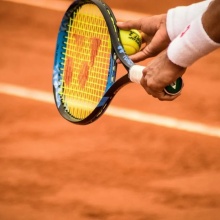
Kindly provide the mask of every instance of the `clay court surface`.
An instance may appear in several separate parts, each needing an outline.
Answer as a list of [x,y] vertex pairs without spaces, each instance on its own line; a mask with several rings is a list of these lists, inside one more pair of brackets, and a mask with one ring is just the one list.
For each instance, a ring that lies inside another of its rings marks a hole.
[[[147,95],[143,89],[137,85],[131,84],[121,90],[115,98],[106,114],[93,124],[86,126],[75,125],[66,121],[59,115],[52,98],[52,71],[57,32],[61,18],[65,9],[61,7],[57,10],[0,1],[0,25],[1,29],[0,40],[1,49],[0,64],[0,96],[1,100],[0,117],[0,220],[7,220],[191,220],[220,220],[220,214],[220,70],[220,54],[219,50],[200,60],[188,69],[184,76],[185,86],[181,96],[173,102],[161,102]],[[132,1],[124,1],[125,8],[136,12],[157,13],[165,12],[170,5],[155,5],[139,0],[139,6]],[[159,120],[158,125],[147,120],[137,121],[133,116],[134,112],[144,114],[148,120],[154,116]],[[122,9],[122,1],[108,1],[109,5],[115,8]],[[118,117],[118,110],[122,110],[126,116],[128,110],[133,114],[129,119]],[[163,120],[165,116],[175,121],[175,125],[171,128]],[[25,90],[24,97],[20,97],[21,89]],[[54,5],[58,1],[46,1]],[[189,121],[185,128],[180,126]],[[36,92],[44,92],[36,97]],[[118,70],[123,74],[123,67]],[[176,5],[182,2],[174,1]],[[199,125],[198,129],[191,127]]]

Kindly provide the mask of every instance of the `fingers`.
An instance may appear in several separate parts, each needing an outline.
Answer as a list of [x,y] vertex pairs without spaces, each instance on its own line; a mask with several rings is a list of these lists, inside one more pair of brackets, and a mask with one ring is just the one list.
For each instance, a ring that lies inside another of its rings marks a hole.
[[166,93],[163,89],[157,89],[153,88],[149,85],[147,85],[146,76],[144,80],[142,79],[144,78],[142,78],[140,83],[147,93],[155,98],[159,99],[161,101],[172,101],[174,100],[182,94],[180,93],[179,93],[175,95],[170,95]]
[[180,93],[179,93],[175,95],[171,95],[167,94],[163,91],[163,92],[151,95],[154,96],[152,97],[159,99],[161,101],[173,101],[174,100],[182,94]]
[[134,29],[141,30],[141,23],[139,18],[138,20],[134,20],[122,22],[117,22],[117,26],[121,29],[126,30]]
[[151,49],[151,44],[149,44],[140,51],[130,56],[130,59],[134,62],[139,62],[144,60],[153,56],[155,56],[155,52],[152,50]]
[[118,22],[117,24],[120,29],[126,29],[124,30],[135,29],[142,31],[143,42],[146,43],[145,47],[143,43],[142,50],[130,56],[130,57],[134,62],[138,62],[157,55],[160,53],[162,53],[152,61],[148,65],[143,71],[143,76],[140,83],[147,93],[158,99],[162,101],[171,101],[177,98],[181,94],[171,95],[165,93],[164,88],[171,82],[176,79],[184,73],[185,69],[178,67],[169,60],[165,49],[167,48],[170,42],[166,27],[166,14],[161,14],[163,15],[142,18],[140,19],[122,22]]
[[180,93],[179,93],[175,95],[170,95],[164,92],[164,90],[153,90],[149,87],[145,85],[147,84],[143,84],[143,82],[141,82],[141,84],[147,93],[155,98],[159,99],[161,101],[172,101],[174,100],[182,94]]
[[[169,76],[164,76],[166,73],[164,72],[161,76],[160,78],[156,77],[157,73],[157,70],[155,73],[155,68],[151,66],[148,66],[143,69],[143,76],[141,79],[140,83],[147,93],[155,98],[159,99],[161,101],[172,101],[181,95],[181,93],[180,92],[174,95],[167,94],[164,90],[164,89],[169,83],[167,80],[168,77],[169,79]],[[164,77],[167,79],[164,82]],[[159,72],[161,72],[160,70]]]
[[[141,18],[142,19],[133,20],[122,22],[117,22],[118,27],[121,29],[126,29],[124,30],[132,29],[136,29],[141,31],[143,45],[141,51],[138,52],[130,57],[134,62],[138,62],[157,55],[166,48],[167,48],[170,42],[170,41],[169,37],[167,33],[165,19],[164,15],[160,16],[157,16]],[[145,47],[144,43],[146,43]]]
[[166,16],[164,15],[160,15],[158,16],[153,16],[145,17],[133,20],[130,20],[122,22],[117,22],[117,26],[121,29],[129,30],[130,29],[135,29],[139,30],[148,35],[153,36],[157,31],[160,28],[161,24],[165,24]]
[[148,58],[153,57],[157,55],[167,47],[162,45],[162,44],[157,47],[158,46],[154,44],[154,41],[152,41],[138,52],[130,56],[130,59],[134,62],[136,63],[144,60]]

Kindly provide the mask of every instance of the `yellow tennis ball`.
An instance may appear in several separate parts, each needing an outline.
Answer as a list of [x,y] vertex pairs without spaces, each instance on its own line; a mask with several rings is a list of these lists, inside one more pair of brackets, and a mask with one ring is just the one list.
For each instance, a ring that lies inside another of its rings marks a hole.
[[125,51],[128,54],[126,55],[131,55],[136,53],[140,50],[142,41],[142,39],[141,35],[139,31],[134,29],[130,29],[132,30],[119,30],[120,39]]

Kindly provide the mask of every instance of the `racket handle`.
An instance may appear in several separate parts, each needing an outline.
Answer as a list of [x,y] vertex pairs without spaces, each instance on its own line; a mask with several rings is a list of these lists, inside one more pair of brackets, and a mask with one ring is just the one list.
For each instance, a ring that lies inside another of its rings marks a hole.
[[134,65],[130,68],[129,73],[129,77],[131,81],[135,83],[140,84],[141,79],[143,75],[143,72],[142,74],[144,67],[145,69],[145,66],[135,65]]
[[[141,79],[143,75],[143,73],[142,73],[145,66],[135,65],[134,65],[130,68],[129,73],[129,77],[132,82],[140,84]],[[167,94],[171,95],[175,95],[179,93],[181,90],[183,86],[183,83],[182,78],[178,78],[176,81],[164,88],[164,90]]]

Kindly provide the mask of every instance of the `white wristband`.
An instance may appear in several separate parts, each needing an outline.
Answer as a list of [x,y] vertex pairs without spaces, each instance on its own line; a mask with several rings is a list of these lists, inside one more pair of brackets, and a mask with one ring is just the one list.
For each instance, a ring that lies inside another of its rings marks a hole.
[[209,5],[212,0],[206,0],[208,1],[204,1],[197,3],[192,4],[188,6],[181,6],[168,10],[167,15],[166,23],[167,27],[167,31],[170,39],[171,41],[177,37],[185,27],[189,24],[196,18],[201,15],[205,12]]
[[169,59],[174,63],[178,65],[183,67],[187,67],[194,63],[195,61],[211,52],[219,47],[220,47],[220,44],[213,41],[207,34],[203,27],[202,22],[202,16],[200,16],[197,18],[189,25],[187,27],[180,35],[171,42],[168,48],[167,54]]

